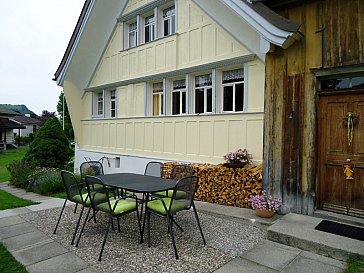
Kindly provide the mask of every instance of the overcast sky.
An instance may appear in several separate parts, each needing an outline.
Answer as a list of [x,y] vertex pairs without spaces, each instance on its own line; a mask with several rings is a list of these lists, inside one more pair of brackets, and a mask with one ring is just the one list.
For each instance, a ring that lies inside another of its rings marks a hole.
[[56,82],[52,80],[65,51],[75,26],[85,0],[0,0],[0,104],[24,104],[32,111],[40,115],[43,109],[52,112],[56,111],[56,107],[62,88],[57,86]]

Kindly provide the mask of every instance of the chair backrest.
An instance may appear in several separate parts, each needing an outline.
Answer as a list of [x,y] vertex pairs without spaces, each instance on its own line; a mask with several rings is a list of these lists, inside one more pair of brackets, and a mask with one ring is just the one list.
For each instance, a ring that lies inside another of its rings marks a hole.
[[75,196],[80,196],[82,202],[84,201],[82,196],[81,191],[80,185],[74,175],[74,174],[68,171],[62,170],[61,173],[62,180],[67,194],[67,199],[72,201],[76,201]]
[[178,202],[179,203],[183,202],[186,209],[188,209],[191,207],[194,197],[196,190],[197,192],[199,178],[196,176],[190,176],[182,178],[178,181],[173,191],[172,200],[170,204],[170,208],[172,207],[172,203],[174,202]]
[[145,175],[153,176],[157,177],[161,177],[163,176],[164,164],[160,162],[155,162],[151,161],[153,162],[148,162],[145,168],[144,176]]
[[97,177],[92,176],[90,175],[86,175],[85,177],[85,181],[90,199],[92,208],[96,208],[99,204],[107,202],[111,211],[112,210],[110,202],[109,193],[108,189],[106,187],[102,181],[102,180]]
[[87,162],[83,162],[80,166],[80,173],[82,178],[83,178],[87,175],[97,175],[104,174],[103,167],[102,163],[98,161],[85,161]]
[[192,176],[193,174],[193,170],[192,166],[184,164],[178,164],[173,167],[172,172],[170,178],[175,180],[179,180],[183,178],[184,177]]

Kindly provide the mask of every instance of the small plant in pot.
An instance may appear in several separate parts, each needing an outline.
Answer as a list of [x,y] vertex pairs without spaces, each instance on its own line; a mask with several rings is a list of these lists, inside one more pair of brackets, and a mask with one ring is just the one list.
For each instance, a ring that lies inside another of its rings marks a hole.
[[266,191],[264,189],[260,195],[258,195],[250,196],[250,198],[246,198],[246,201],[251,203],[251,207],[256,210],[257,216],[265,218],[272,217],[278,210],[282,204],[282,202],[278,199],[274,199],[271,195],[267,195]]
[[226,163],[224,165],[225,167],[236,168],[241,168],[248,164],[252,163],[252,155],[248,153],[247,149],[238,149],[238,150],[234,152],[230,152],[224,155],[224,159]]

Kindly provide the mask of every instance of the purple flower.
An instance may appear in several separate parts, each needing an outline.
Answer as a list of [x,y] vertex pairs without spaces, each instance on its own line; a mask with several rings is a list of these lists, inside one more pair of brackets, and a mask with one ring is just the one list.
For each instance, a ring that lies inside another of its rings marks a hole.
[[270,194],[268,197],[266,191],[263,190],[261,195],[255,195],[245,199],[246,202],[250,202],[253,209],[265,209],[267,210],[276,212],[282,204],[282,202],[278,199],[274,199]]
[[230,152],[225,155],[224,154],[224,159],[226,162],[227,163],[252,163],[252,155],[248,153],[247,149],[238,149],[238,150],[234,152]]

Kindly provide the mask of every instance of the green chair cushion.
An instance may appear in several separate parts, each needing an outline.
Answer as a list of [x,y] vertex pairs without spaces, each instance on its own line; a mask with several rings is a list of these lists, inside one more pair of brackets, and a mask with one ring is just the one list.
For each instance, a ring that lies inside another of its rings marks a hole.
[[[121,199],[123,200],[119,200],[113,212],[114,215],[118,215],[122,213],[129,212],[136,210],[137,206],[135,200],[134,201],[130,200],[125,200]],[[110,208],[108,202],[107,202],[97,205],[97,209],[98,209],[104,212],[110,213]],[[113,208],[117,200],[110,200],[111,209],[112,208]]]
[[[81,204],[83,203],[82,200],[85,201],[86,200],[86,203],[85,205],[88,205],[86,206],[90,205],[90,198],[88,198],[86,197],[88,196],[88,193],[84,193],[82,194],[82,198],[81,200],[81,196],[80,195],[76,195],[71,198],[73,202]],[[85,199],[87,198],[87,199],[88,200]]]
[[[161,200],[157,199],[150,201],[147,204],[148,209],[163,215],[166,215],[166,213],[165,209]],[[174,199],[172,203],[172,207],[170,209],[170,213],[172,213],[172,214],[179,211],[187,209],[188,205],[184,202],[179,200]],[[172,199],[168,197],[164,198],[163,199],[163,200],[167,208],[168,210]]]
[[[171,198],[173,194],[173,190],[168,190],[167,192],[165,191],[153,193],[154,195],[159,196],[165,197],[169,197]],[[176,193],[176,197],[174,198],[178,199],[181,199],[186,197],[186,193],[182,191],[177,191]]]

